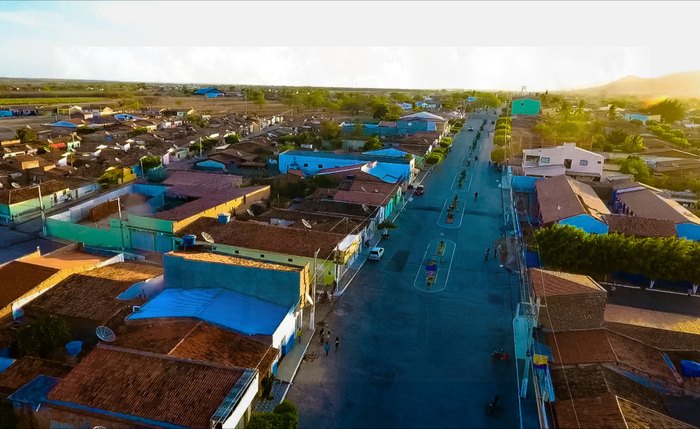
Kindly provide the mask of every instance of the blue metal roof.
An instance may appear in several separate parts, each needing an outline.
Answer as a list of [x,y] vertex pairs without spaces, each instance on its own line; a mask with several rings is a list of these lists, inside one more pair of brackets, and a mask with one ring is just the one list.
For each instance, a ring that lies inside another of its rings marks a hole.
[[199,95],[201,95],[212,92],[219,92],[217,93],[224,92],[214,87],[204,87],[206,88],[201,88],[195,91],[194,94]]
[[188,317],[195,318],[247,335],[272,335],[277,329],[285,317],[295,307],[287,308],[243,294],[226,289],[214,288],[188,289],[173,288],[165,290],[142,306],[141,310],[128,316],[127,320],[135,320],[155,318],[167,318]]
[[374,155],[394,157],[404,157],[407,153],[407,152],[394,148],[388,148],[386,149],[382,149],[364,152],[362,154],[369,155]]
[[4,372],[7,368],[11,366],[15,361],[15,359],[4,357],[0,357],[0,373]]
[[60,381],[58,378],[39,375],[16,391],[7,398],[12,401],[23,404],[28,404],[35,408],[45,400],[48,394]]

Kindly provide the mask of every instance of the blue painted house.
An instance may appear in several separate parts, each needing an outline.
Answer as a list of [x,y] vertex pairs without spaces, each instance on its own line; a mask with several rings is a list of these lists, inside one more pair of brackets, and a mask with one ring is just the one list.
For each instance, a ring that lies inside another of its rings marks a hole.
[[354,153],[344,153],[338,154],[333,152],[291,150],[279,154],[279,169],[282,174],[286,174],[290,170],[297,170],[308,176],[312,176],[323,170],[352,166],[365,165],[366,172],[389,183],[397,183],[402,181],[413,182],[415,171],[414,172],[415,161],[411,159],[399,158],[394,156]]
[[[441,132],[446,128],[447,120],[437,115],[427,112],[419,112],[414,114],[403,116],[396,121],[383,121],[376,124],[362,124],[363,128],[363,134],[369,136],[377,135],[378,136],[389,136],[410,135],[422,132]],[[353,123],[341,123],[342,132],[348,134],[354,132],[357,125]]]
[[195,90],[194,94],[197,95],[202,95],[206,97],[204,98],[216,98],[223,97],[225,96],[225,92],[213,87],[204,87],[206,88],[202,88]]
[[590,186],[563,175],[536,181],[535,185],[539,224],[546,226],[554,224],[567,225],[579,228],[588,233],[601,234],[608,234],[608,226],[604,218],[611,213],[605,203],[598,197]]

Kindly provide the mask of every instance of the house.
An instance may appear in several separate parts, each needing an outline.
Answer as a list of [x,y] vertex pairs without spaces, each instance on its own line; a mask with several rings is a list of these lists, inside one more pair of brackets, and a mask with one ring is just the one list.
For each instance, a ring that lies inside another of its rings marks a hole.
[[6,188],[0,189],[0,221],[12,223],[20,221],[36,214],[42,209],[46,209],[51,207],[58,202],[58,194],[67,194],[70,187],[60,180],[50,180],[39,184],[26,187],[14,188]]
[[540,305],[538,324],[544,331],[563,331],[585,329],[597,329],[602,328],[607,294],[606,290],[588,276],[542,269],[530,268],[529,273],[530,281],[536,302]]
[[416,161],[390,156],[369,155],[354,153],[344,153],[338,154],[333,152],[317,151],[288,150],[279,155],[279,168],[281,173],[285,174],[290,170],[299,170],[306,175],[314,175],[323,170],[353,166],[360,164],[369,164],[368,168],[371,174],[391,183],[406,182],[410,183],[414,180],[416,172],[414,166]]
[[661,122],[661,115],[650,115],[635,113],[623,113],[622,116],[625,120],[630,121],[634,120],[639,121],[646,125],[647,121],[652,121]]
[[206,98],[216,98],[225,97],[225,92],[213,87],[204,87],[206,88],[201,88],[194,91],[195,96],[196,95],[202,95]]
[[252,204],[269,198],[270,186],[239,188],[240,176],[183,171],[177,171],[160,184],[129,184],[72,207],[67,211],[47,217],[47,235],[68,240],[82,242],[86,245],[114,249],[136,249],[154,252],[167,252],[174,249],[174,233],[202,217],[216,218],[220,213],[229,213],[235,209],[244,210]]
[[30,356],[24,356],[16,359],[12,359],[9,366],[0,371],[0,394],[4,399],[35,378],[41,375],[58,378],[62,378],[69,373],[72,367],[63,363]]
[[700,350],[700,317],[692,315],[687,315],[620,305],[607,304],[603,320],[605,328],[611,331],[640,341],[651,346],[666,350]]
[[639,237],[677,237],[677,233],[675,225],[672,221],[661,219],[650,219],[637,216],[628,216],[620,214],[612,214],[604,216],[604,220],[608,225],[608,233],[616,233]]
[[427,132],[436,131],[440,133],[449,132],[449,127],[447,119],[437,115],[427,112],[419,112],[413,114],[400,117],[396,122],[396,132],[401,135],[413,134],[419,132]]
[[40,375],[10,396],[19,427],[94,427],[125,428],[132,427],[208,429],[212,427],[231,429],[242,427],[249,415],[252,402],[258,391],[258,374],[256,370],[231,367],[162,355],[99,345],[62,379]]
[[562,145],[549,148],[524,149],[522,165],[523,171],[525,176],[550,177],[566,174],[577,179],[593,180],[600,181],[603,174],[604,160],[603,156],[587,150],[576,147],[576,143],[565,143]]
[[143,284],[139,284],[161,275],[163,271],[161,267],[147,263],[110,261],[113,263],[70,275],[59,283],[23,307],[26,317],[30,319],[43,315],[53,315],[67,322],[73,337],[85,341],[93,341],[97,326],[109,325],[120,321],[131,312],[131,306],[143,304],[149,294],[155,293]]
[[512,100],[511,105],[511,115],[515,116],[520,115],[531,116],[540,114],[541,108],[541,101],[538,99],[527,97],[521,98],[516,98]]
[[52,288],[71,275],[99,266],[107,262],[107,258],[82,252],[73,245],[42,256],[37,251],[28,255],[0,266],[0,318],[10,315],[17,317],[21,316],[23,306]]
[[672,222],[675,226],[678,237],[696,241],[700,239],[700,218],[677,202],[661,195],[648,187],[634,182],[617,184],[613,186],[612,203],[613,213]]
[[604,234],[608,232],[608,226],[605,222],[604,216],[611,213],[603,201],[598,197],[590,186],[563,175],[539,180],[535,184],[539,222],[545,226],[557,223],[561,225],[568,225],[579,228],[589,233]]
[[319,275],[319,281],[327,285],[337,282],[356,258],[360,248],[360,236],[356,234],[344,234],[316,231],[312,228],[303,230],[249,221],[248,222],[233,220],[225,224],[219,223],[214,219],[202,218],[177,232],[181,236],[188,234],[197,235],[204,231],[213,237],[215,244],[212,248],[220,253],[271,262],[312,267],[316,264],[323,275]]
[[398,105],[404,110],[410,110],[413,108],[413,104],[412,103],[404,102]]
[[301,327],[302,309],[310,299],[310,289],[311,279],[308,266],[299,266],[256,260],[221,254],[215,254],[196,249],[166,254],[164,258],[164,283],[162,291],[126,318],[130,322],[160,318],[171,319],[192,318],[216,325],[243,335],[271,337],[271,345],[286,355],[294,345],[297,328]]

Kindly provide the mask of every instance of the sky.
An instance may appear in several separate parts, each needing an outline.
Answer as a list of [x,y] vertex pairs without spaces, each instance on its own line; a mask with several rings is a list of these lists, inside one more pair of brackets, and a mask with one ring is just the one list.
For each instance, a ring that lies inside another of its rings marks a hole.
[[696,53],[693,16],[698,16],[697,2],[376,2],[83,2],[0,2],[0,28],[4,37],[0,47],[0,76],[9,77],[110,80],[152,82],[396,88],[464,89],[553,90],[580,88],[604,84],[629,75],[651,77],[677,72],[700,70],[700,58]]

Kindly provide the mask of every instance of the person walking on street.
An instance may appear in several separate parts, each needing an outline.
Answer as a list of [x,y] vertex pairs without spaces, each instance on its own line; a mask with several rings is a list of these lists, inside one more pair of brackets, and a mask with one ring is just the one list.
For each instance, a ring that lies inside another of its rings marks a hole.
[[327,340],[324,344],[324,348],[326,356],[328,356],[330,348],[330,344]]
[[321,327],[319,338],[320,338],[320,342],[322,345],[324,340],[325,334],[325,332],[324,327]]
[[487,247],[484,257],[484,261],[488,261],[490,253],[490,247]]
[[336,337],[335,342],[335,352],[337,352],[339,348],[339,337]]
[[474,199],[475,201],[478,200],[478,192],[475,192],[474,195]]

